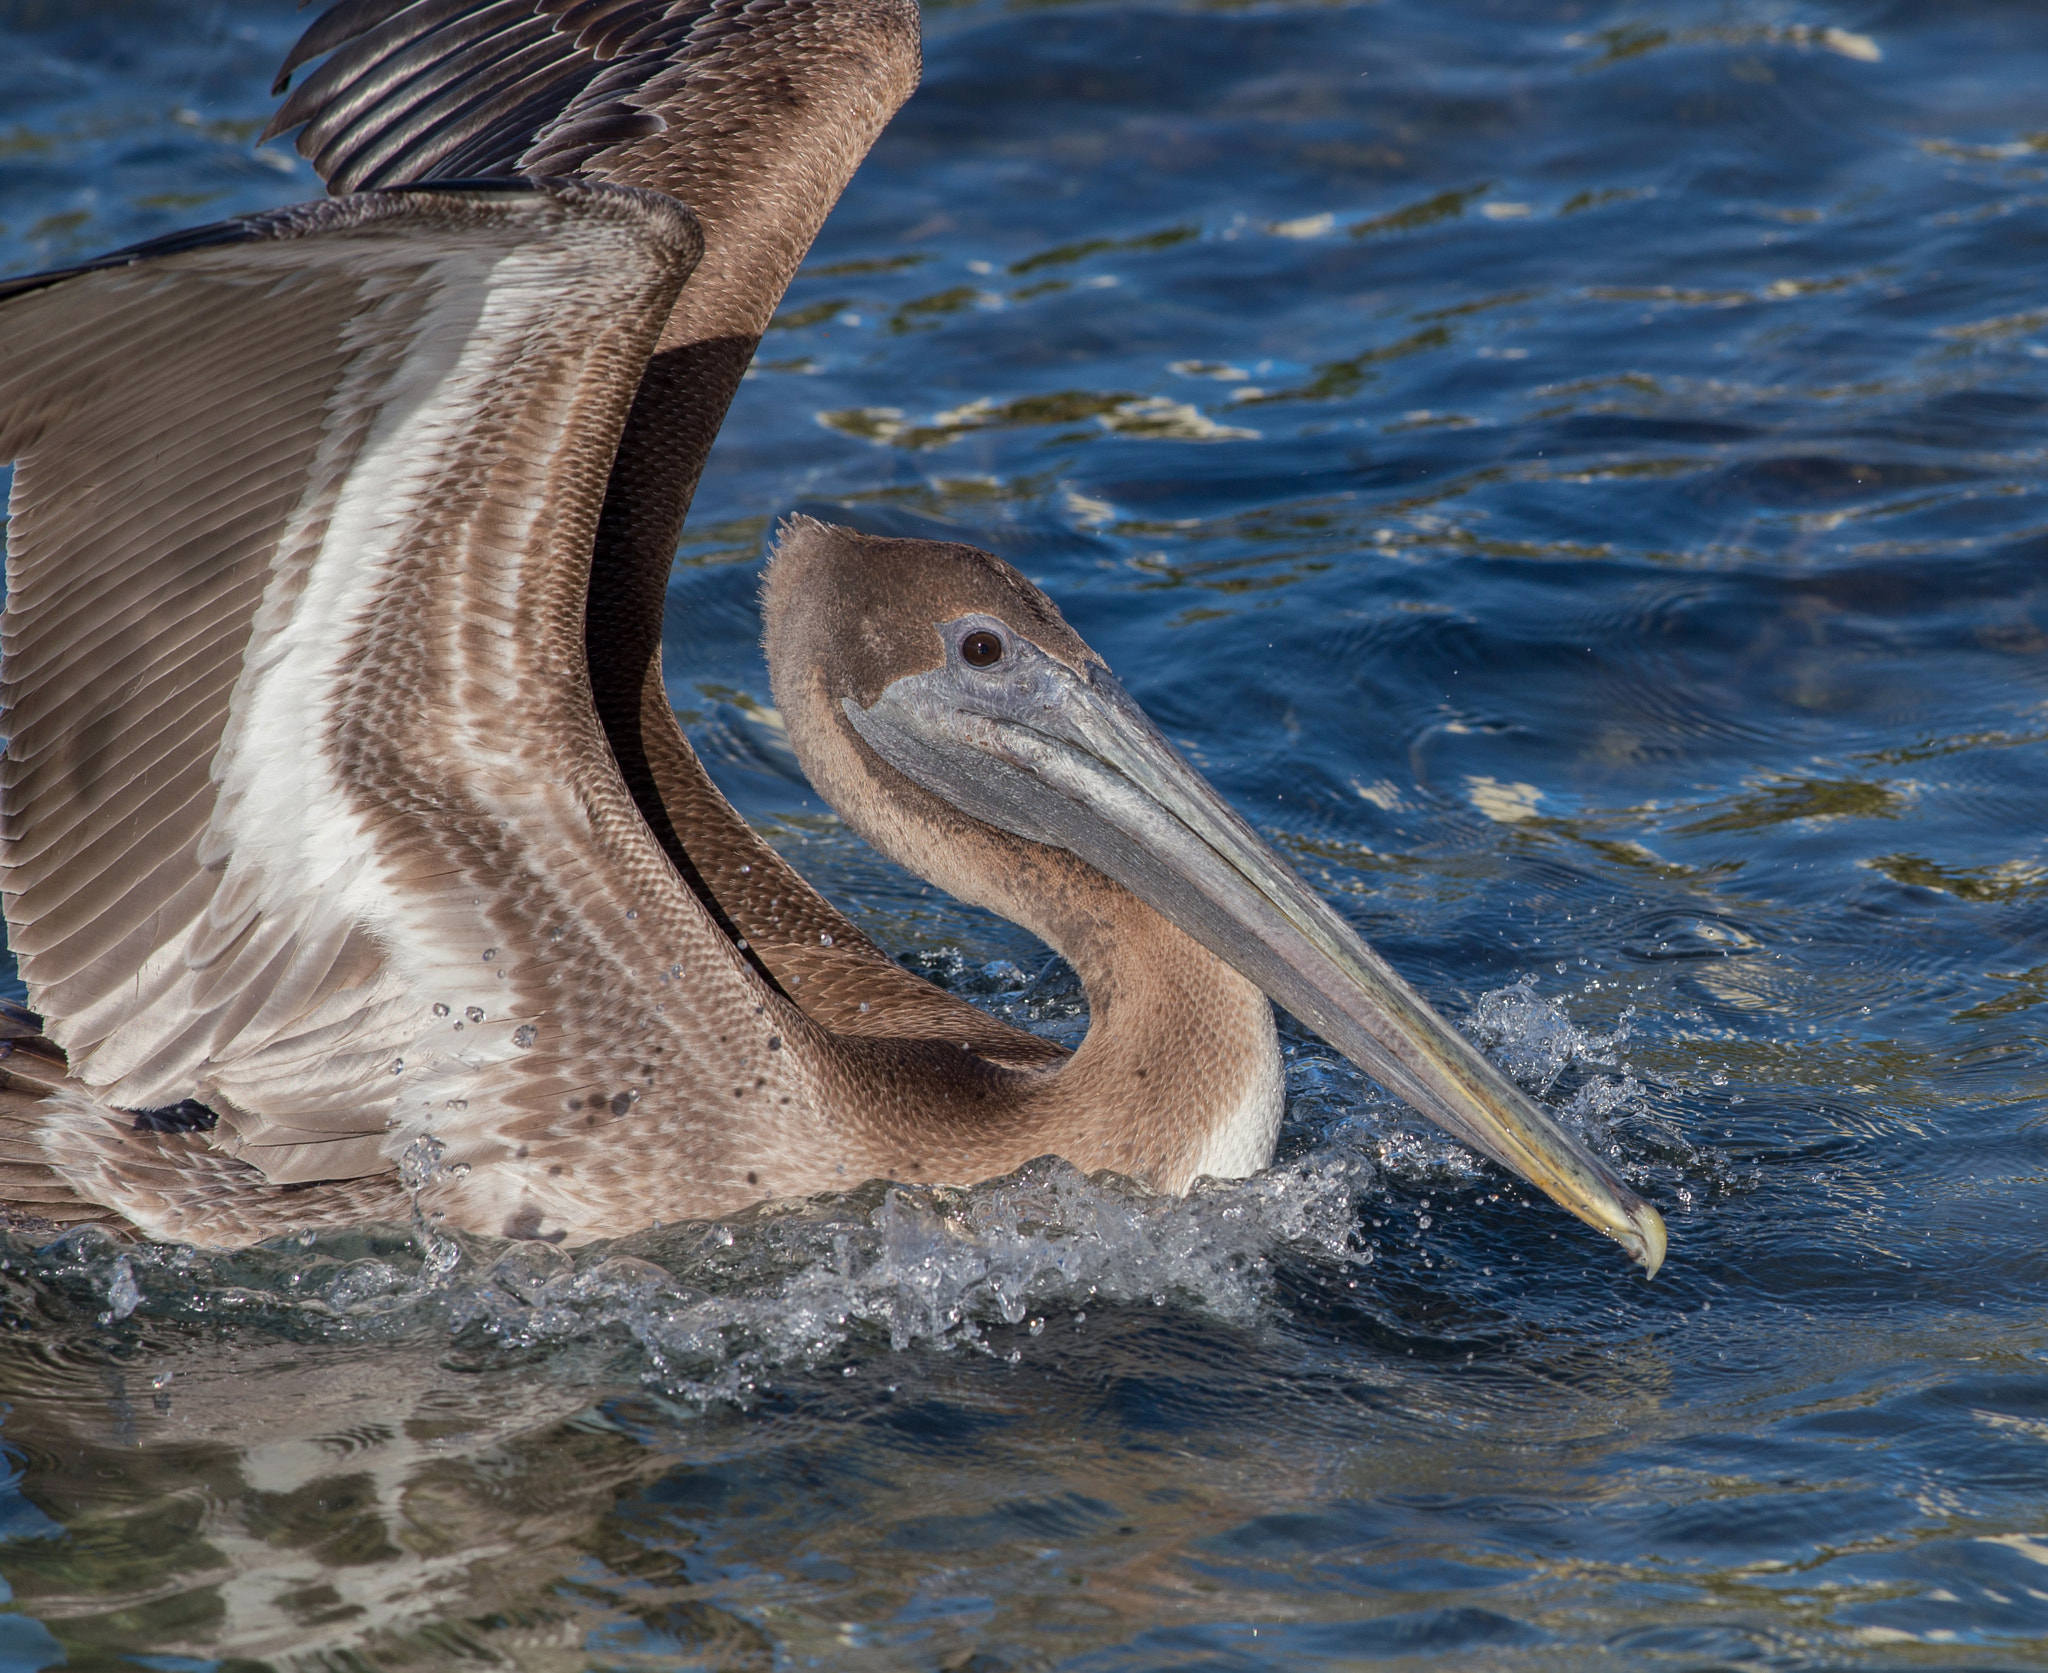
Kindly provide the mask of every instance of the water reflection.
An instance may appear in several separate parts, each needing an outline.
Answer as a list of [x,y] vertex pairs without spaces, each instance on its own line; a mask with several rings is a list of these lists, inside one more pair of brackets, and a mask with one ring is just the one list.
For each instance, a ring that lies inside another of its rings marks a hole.
[[[1852,1651],[1968,1624],[2018,1643],[2041,1630],[2038,1540],[1994,1530],[2001,1508],[2038,1504],[2045,1379],[2021,1345],[1967,1375],[1870,1379],[1872,1343],[1853,1327],[1819,1345],[1763,1340],[1694,1300],[1649,1331],[1624,1327],[1610,1346],[1545,1340],[1509,1307],[1392,1285],[1367,1304],[1297,1271],[1289,1326],[1235,1331],[1181,1310],[1122,1307],[1015,1332],[1030,1359],[863,1354],[829,1377],[794,1378],[745,1415],[690,1416],[629,1388],[604,1397],[553,1361],[507,1367],[422,1341],[361,1349],[144,1339],[116,1356],[12,1361],[7,1392],[27,1421],[9,1431],[36,1487],[8,1555],[17,1594],[80,1665],[147,1645],[200,1659],[352,1653],[389,1667],[489,1656],[519,1667],[585,1666],[591,1656],[766,1667],[791,1657],[857,1667],[1087,1654],[1088,1665],[1147,1666],[1173,1651],[1251,1647],[1251,1624],[1289,1665],[1392,1650],[1462,1663],[1480,1649],[1550,1651],[1594,1632],[1622,1650],[1758,1642],[1783,1655]],[[1898,1345],[1920,1360],[1948,1358],[1956,1344],[1917,1332]],[[1872,1290],[1897,1307],[1910,1292],[1880,1268]],[[168,1369],[167,1398],[141,1393]]]
[[644,1477],[644,1454],[597,1425],[562,1423],[588,1401],[582,1389],[462,1374],[431,1341],[355,1350],[243,1339],[227,1344],[168,1336],[63,1360],[13,1359],[4,1378],[16,1412],[7,1430],[48,1531],[11,1547],[7,1570],[18,1604],[50,1627],[73,1658],[116,1657],[143,1644],[163,1654],[265,1658],[333,1645],[388,1646],[425,1622],[517,1605],[564,1578],[564,1558],[615,1495]]

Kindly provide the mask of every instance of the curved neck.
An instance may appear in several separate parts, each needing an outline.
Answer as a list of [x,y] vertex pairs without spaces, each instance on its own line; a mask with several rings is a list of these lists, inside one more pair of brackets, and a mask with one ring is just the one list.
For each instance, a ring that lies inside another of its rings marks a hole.
[[1087,1172],[1104,1167],[1178,1193],[1199,1176],[1241,1177],[1269,1163],[1283,1105],[1282,1075],[1271,1005],[1255,986],[1127,891],[1065,852],[1036,848],[1038,877],[1060,871],[1060,886],[1042,897],[1029,887],[1026,872],[990,869],[978,902],[1031,929],[1075,966],[1087,993],[1091,1025],[1072,1060],[1047,1073],[1021,1099],[1042,1134],[1034,1152],[1055,1151]]
[[866,749],[832,702],[817,667],[783,661],[776,694],[803,764],[819,792],[868,843],[963,901],[989,908],[1037,935],[1073,964],[1087,991],[1091,1022],[1084,1043],[1068,1061],[1046,1069],[1005,1072],[977,1089],[971,1112],[950,1136],[973,1179],[1007,1171],[1041,1154],[1055,1152],[1085,1171],[1106,1168],[1176,1192],[1202,1174],[1235,1178],[1267,1165],[1277,1131],[1284,1088],[1270,1003],[1255,986],[1119,885],[1065,851],[1020,839],[968,817],[904,778]]

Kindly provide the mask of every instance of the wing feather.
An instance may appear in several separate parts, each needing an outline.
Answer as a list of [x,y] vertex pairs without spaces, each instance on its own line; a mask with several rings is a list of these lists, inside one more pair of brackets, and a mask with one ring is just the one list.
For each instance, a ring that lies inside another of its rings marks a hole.
[[[450,120],[520,86],[526,78],[553,65],[560,69],[560,53],[543,20],[527,17],[510,20],[448,53],[445,35],[415,45],[380,65],[380,84],[376,89],[351,86],[347,105],[323,112],[307,125],[305,135],[315,167],[327,176],[351,178],[367,185],[380,184],[380,165],[416,149],[407,170],[432,177],[435,149],[430,142]],[[468,77],[485,67],[493,73],[490,91]],[[454,143],[442,134],[444,152]]]
[[[262,590],[263,578],[249,549],[264,527],[247,511],[221,529],[222,570],[191,583],[182,578],[158,580],[140,555],[117,566],[116,578],[143,577],[131,591],[116,584],[65,600],[66,609],[54,613],[48,640],[23,653],[15,676],[24,680],[46,676],[45,694],[53,705],[110,683],[133,690],[197,678],[208,665],[223,663],[240,650],[237,641]],[[71,739],[84,720],[64,709],[53,726],[24,727],[20,759],[27,761]],[[126,600],[97,623],[95,609],[124,596]],[[273,521],[278,507],[265,508]]]
[[[557,43],[545,37],[523,43],[517,52],[487,53],[488,42],[469,55],[494,76],[489,90],[459,85],[417,100],[380,130],[364,133],[345,148],[338,145],[320,154],[315,165],[378,185],[417,172],[452,178],[462,178],[475,168],[500,168],[507,145],[561,103],[561,94],[581,83],[576,63],[563,61]],[[644,118],[640,131],[659,131],[659,120]],[[377,113],[365,116],[366,129]]]
[[[428,1030],[435,960],[472,958],[474,868],[413,865],[382,850],[433,808],[364,783],[342,739],[365,709],[474,729],[475,680],[451,679],[417,629],[434,564],[457,589],[501,571],[540,576],[587,559],[604,472],[646,355],[700,247],[688,216],[666,200],[606,187],[529,185],[347,197],[211,229],[0,290],[0,458],[14,458],[0,670],[9,739],[0,769],[0,892],[23,977],[77,1081],[104,1105],[153,1109],[193,1097],[220,1112],[214,1143],[280,1182],[373,1172],[391,1165],[392,1064]],[[521,628],[519,605],[485,587],[448,642],[486,628],[501,654]],[[490,1066],[472,1052],[449,1058],[449,1076]],[[373,663],[359,646],[381,631],[389,644]]]
[[[117,906],[154,870],[144,871],[151,856],[184,833],[195,843],[212,800],[208,751],[194,760],[178,762],[142,808],[118,806],[116,818],[103,826],[97,819],[71,829],[44,851],[33,819],[22,820],[22,835],[8,846],[34,853],[34,860],[5,870],[5,888],[23,904],[9,915],[9,942],[27,972],[34,956],[32,991],[37,983],[65,981],[102,957],[108,946],[125,937],[127,914],[103,906],[109,884],[120,891],[112,903]],[[49,885],[50,924],[45,924],[44,885]],[[68,920],[61,909],[74,903],[84,906]],[[60,1034],[51,1036],[69,1047]]]
[[509,28],[534,33],[532,8],[518,0],[470,0],[465,4],[416,7],[385,24],[352,37],[286,99],[277,116],[280,129],[307,122],[309,146],[316,149],[357,125],[362,117],[384,105],[395,91],[410,88],[416,93],[445,84],[447,73],[433,73],[445,60],[456,59],[475,42],[501,35]]
[[664,589],[697,474],[753,350],[833,201],[886,121],[916,85],[920,48],[916,0],[424,0],[412,6],[345,0],[318,19],[287,61],[286,75],[325,55],[276,114],[266,138],[305,124],[296,142],[335,191],[404,180],[569,172],[664,192],[692,206],[705,230],[705,261],[682,295],[643,383],[613,470],[585,614],[597,714],[642,815],[675,865],[757,963],[816,1019],[847,1033],[941,1033],[1028,1062],[1051,1050],[905,973],[756,836],[720,794],[678,728],[659,669]]
[[344,0],[317,19],[286,60],[279,89],[303,66],[314,65],[276,111],[265,139],[299,129],[295,143],[335,192],[402,182],[522,174],[576,174],[667,192],[703,216],[725,306],[751,318],[758,335],[837,192],[886,119],[915,86],[920,50],[913,0],[427,0],[398,7],[375,0]]
[[404,11],[424,11],[442,16],[459,11],[475,0],[340,0],[309,26],[282,63],[271,89],[274,96],[285,92],[292,74],[301,66],[389,20],[393,16]]
[[[59,1023],[73,1061],[84,1060],[135,1015],[152,1015],[174,989],[181,972],[174,963],[153,958],[162,945],[199,918],[214,880],[195,865],[196,839],[163,852],[141,888],[124,894],[104,921],[92,921],[99,934],[86,946],[94,956],[68,970],[57,965],[48,981],[38,980],[30,989]],[[138,914],[119,907],[139,893],[148,909]],[[131,971],[127,981],[109,981],[105,971]],[[137,1107],[164,1107],[146,1098],[125,1100]],[[66,944],[60,941],[56,950],[61,958]],[[201,1096],[196,1090],[179,1096]]]
[[[218,699],[204,682],[163,686],[165,694],[153,711],[128,732],[108,732],[104,723],[83,718],[77,725],[97,733],[78,754],[88,757],[84,771],[93,781],[118,784],[143,770],[163,753],[195,748],[194,735],[207,726]],[[38,806],[43,788],[59,786],[77,759],[46,750],[33,760],[0,759],[0,794],[11,790],[21,806]],[[47,803],[59,831],[75,820],[90,817],[90,804],[83,797],[63,798],[53,795]]]
[[[705,2],[678,6],[667,0],[623,0],[601,14],[526,0],[434,0],[397,9],[347,0],[317,19],[285,62],[278,90],[298,67],[324,54],[330,55],[282,104],[265,138],[305,125],[297,144],[337,191],[371,182],[372,169],[351,159],[374,159],[384,179],[435,178],[435,164],[462,146],[464,167],[480,175],[513,173],[522,154],[564,114],[622,48],[644,37],[683,34],[673,15],[702,12]],[[411,151],[459,109],[471,115],[471,122],[433,150]],[[412,111],[433,108],[439,115],[423,124],[408,123]],[[470,143],[488,135],[492,142],[480,155]],[[650,57],[648,76],[667,61]]]

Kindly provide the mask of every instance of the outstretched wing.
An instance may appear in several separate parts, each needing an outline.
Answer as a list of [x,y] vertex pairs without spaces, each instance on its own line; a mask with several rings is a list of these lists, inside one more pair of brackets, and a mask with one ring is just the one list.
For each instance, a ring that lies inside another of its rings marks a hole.
[[[429,1028],[437,938],[457,937],[467,966],[493,931],[432,896],[431,879],[460,869],[448,856],[406,855],[388,831],[432,816],[432,790],[380,766],[384,756],[508,698],[488,691],[491,646],[528,631],[494,577],[559,570],[578,605],[607,470],[646,357],[700,248],[694,222],[670,200],[596,185],[517,182],[342,197],[185,234],[75,270],[0,285],[0,460],[14,458],[0,670],[7,742],[0,774],[0,874],[9,934],[34,1003],[78,1078],[109,1106],[149,1110],[196,1098],[221,1113],[223,1141],[278,1181],[348,1177],[388,1166],[399,1056]],[[450,618],[437,626],[427,607],[437,589],[452,597]]]
[[316,65],[283,103],[265,137],[300,128],[297,145],[334,189],[451,175],[566,171],[665,192],[693,207],[703,227],[707,252],[663,335],[624,435],[600,528],[588,612],[588,658],[600,721],[641,813],[683,876],[803,1009],[830,1028],[853,1033],[937,1033],[1022,1062],[1055,1052],[903,972],[748,829],[710,780],[678,729],[660,677],[661,612],[677,537],[706,453],[761,334],[836,196],[919,74],[916,0],[340,0],[313,24],[284,63],[278,91],[305,65]]

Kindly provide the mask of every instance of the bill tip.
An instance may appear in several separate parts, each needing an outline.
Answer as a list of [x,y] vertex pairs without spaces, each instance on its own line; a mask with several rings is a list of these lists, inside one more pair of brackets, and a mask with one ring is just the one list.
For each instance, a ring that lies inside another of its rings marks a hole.
[[1622,1239],[1631,1256],[1644,1268],[1645,1279],[1654,1278],[1664,1262],[1667,1245],[1667,1232],[1662,1216],[1650,1205],[1638,1202],[1632,1205],[1629,1220],[1633,1236]]

